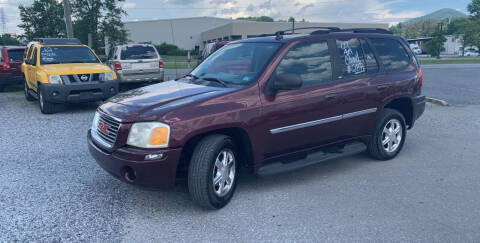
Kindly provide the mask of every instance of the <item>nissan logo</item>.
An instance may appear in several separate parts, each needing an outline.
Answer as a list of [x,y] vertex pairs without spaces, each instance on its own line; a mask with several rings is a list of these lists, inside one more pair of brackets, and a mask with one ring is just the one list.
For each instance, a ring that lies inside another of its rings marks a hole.
[[89,77],[86,75],[81,75],[80,78],[81,81],[88,81]]

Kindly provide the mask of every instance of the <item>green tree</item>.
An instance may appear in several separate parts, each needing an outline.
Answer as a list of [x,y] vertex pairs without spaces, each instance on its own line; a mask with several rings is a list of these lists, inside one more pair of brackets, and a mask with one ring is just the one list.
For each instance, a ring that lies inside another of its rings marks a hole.
[[17,39],[13,37],[8,34],[2,34],[4,35],[0,35],[0,45],[21,45],[21,42]]
[[468,4],[467,8],[472,17],[476,19],[476,20],[480,20],[480,0],[471,0],[473,1],[469,4]]
[[34,38],[49,37],[62,37],[66,35],[64,19],[63,5],[55,0],[36,0],[29,6],[20,5],[19,7],[21,24],[17,25],[24,31],[22,37],[28,41]]
[[268,16],[264,16],[256,17],[248,16],[250,17],[240,17],[236,19],[240,20],[244,20],[260,22],[274,22],[274,19]]
[[459,19],[461,20],[452,21],[448,26],[447,34],[451,34],[460,39],[463,47],[463,51],[462,56],[466,47],[475,46],[480,47],[478,40],[480,40],[480,26],[476,22],[471,19]]
[[444,51],[445,51],[444,43],[446,42],[446,39],[443,32],[441,30],[437,30],[433,35],[431,40],[425,43],[425,45],[428,51],[432,57],[440,58],[440,53]]
[[127,33],[121,20],[122,16],[126,16],[126,12],[118,5],[119,2],[123,2],[125,0],[74,0],[72,3],[72,10],[74,19],[75,19],[73,24],[75,37],[79,38],[84,43],[88,43],[88,35],[91,34],[92,38],[92,48],[96,50],[99,53],[104,53],[105,38],[107,37],[110,44],[124,44],[127,40]]

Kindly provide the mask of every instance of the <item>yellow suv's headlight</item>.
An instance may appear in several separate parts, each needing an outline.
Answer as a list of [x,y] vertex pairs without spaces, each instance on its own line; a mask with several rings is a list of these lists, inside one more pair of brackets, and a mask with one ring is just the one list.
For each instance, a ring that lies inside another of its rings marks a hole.
[[60,75],[50,75],[49,78],[49,82],[52,84],[60,84],[62,83],[62,79],[61,79]]
[[131,128],[127,140],[127,144],[132,146],[144,148],[167,148],[169,143],[170,133],[170,129],[169,125],[159,122],[142,122],[140,123],[134,123]]

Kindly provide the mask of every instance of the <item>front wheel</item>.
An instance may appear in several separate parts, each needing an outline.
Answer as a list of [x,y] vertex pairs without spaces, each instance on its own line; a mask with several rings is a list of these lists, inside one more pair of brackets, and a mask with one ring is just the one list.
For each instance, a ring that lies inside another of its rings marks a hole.
[[223,135],[211,135],[201,140],[194,150],[190,163],[188,171],[188,188],[193,201],[202,207],[209,209],[220,209],[229,203],[234,193],[236,185],[236,180],[238,172],[237,150],[235,145],[230,137]]
[[391,109],[386,108],[381,112],[377,122],[373,136],[370,141],[368,145],[368,151],[371,156],[377,159],[382,160],[388,160],[394,158],[401,150],[405,141],[406,135],[406,130],[405,119],[403,115],[397,110]]
[[39,98],[39,103],[40,109],[43,114],[51,114],[55,113],[55,104],[44,100],[44,91],[42,90],[42,86],[39,85],[38,90],[39,90],[38,94]]

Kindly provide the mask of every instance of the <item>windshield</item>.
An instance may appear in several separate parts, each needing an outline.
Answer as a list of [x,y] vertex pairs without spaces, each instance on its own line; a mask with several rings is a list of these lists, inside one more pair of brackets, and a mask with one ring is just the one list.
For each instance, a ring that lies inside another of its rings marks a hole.
[[122,48],[121,55],[121,60],[127,60],[146,59],[156,59],[157,55],[155,50],[153,46],[143,46],[139,45],[141,46],[136,46],[126,47]]
[[199,79],[215,79],[225,83],[237,84],[241,85],[249,83],[257,79],[264,69],[267,64],[282,44],[279,43],[238,43],[224,46],[212,54],[189,74]]
[[42,65],[51,64],[74,63],[99,63],[99,60],[97,58],[89,48],[82,46],[52,46],[48,47],[42,47],[40,53],[40,60]]
[[11,61],[17,62],[21,62],[23,60],[24,50],[25,49],[16,49],[14,50],[8,50],[8,56]]

